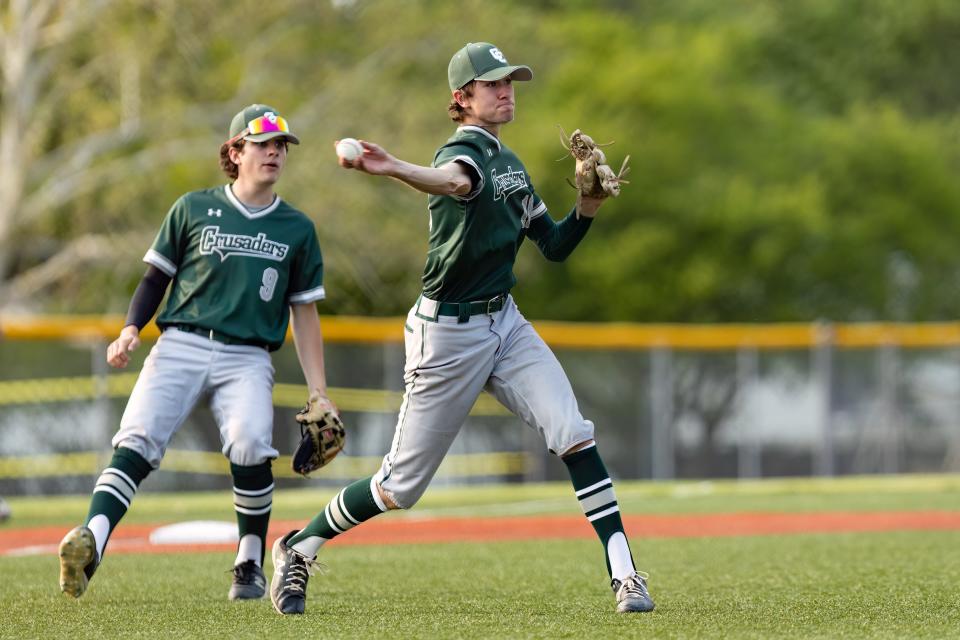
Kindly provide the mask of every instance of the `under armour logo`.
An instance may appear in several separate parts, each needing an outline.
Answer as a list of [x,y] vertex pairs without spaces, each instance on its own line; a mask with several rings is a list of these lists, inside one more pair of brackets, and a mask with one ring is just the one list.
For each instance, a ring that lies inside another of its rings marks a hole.
[[507,64],[507,60],[502,52],[496,47],[492,47],[489,51],[490,55],[496,60],[503,64]]
[[215,216],[217,217],[221,217],[222,213],[221,209],[217,209],[209,208],[208,209],[207,215],[211,217]]

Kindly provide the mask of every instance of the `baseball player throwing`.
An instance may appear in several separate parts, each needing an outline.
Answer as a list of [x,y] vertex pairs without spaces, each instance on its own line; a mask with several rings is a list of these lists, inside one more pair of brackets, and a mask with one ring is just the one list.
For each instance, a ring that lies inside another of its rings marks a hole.
[[452,99],[447,110],[459,128],[438,151],[430,168],[397,159],[376,144],[361,141],[363,152],[356,160],[340,159],[341,165],[371,174],[393,177],[428,195],[430,230],[422,293],[410,311],[405,323],[405,393],[392,445],[376,474],[345,487],[304,529],[283,535],[273,546],[274,573],[271,585],[272,604],[280,614],[303,613],[309,567],[324,543],[386,510],[412,507],[423,494],[481,391],[485,389],[545,438],[547,446],[567,464],[579,503],[601,540],[619,613],[653,610],[645,579],[635,568],[610,479],[594,442],[594,425],[580,414],[570,383],[553,353],[521,314],[509,292],[516,283],[512,268],[521,243],[529,236],[548,260],[563,261],[583,238],[603,200],[579,195],[575,206],[559,223],[552,219],[519,158],[500,141],[501,128],[515,117],[514,81],[532,80],[532,71],[527,66],[512,66],[498,48],[488,43],[470,43],[458,51],[449,63],[448,76]]
[[220,148],[220,164],[232,184],[185,194],[172,206],[144,260],[149,266],[132,299],[125,327],[107,350],[107,361],[114,367],[127,367],[130,353],[140,345],[139,332],[154,315],[169,285],[169,298],[156,323],[164,331],[146,359],[112,443],[116,453],[96,481],[86,522],[67,533],[60,545],[60,588],[70,596],[81,597],[102,559],[109,536],[127,510],[143,478],[158,467],[169,442],[202,394],[209,395],[210,407],[219,427],[223,453],[230,461],[240,538],[229,599],[263,598],[266,586],[262,566],[274,484],[270,463],[278,453],[272,446],[274,372],[269,352],[281,347],[291,318],[298,358],[313,398],[326,397],[323,343],[315,302],[324,298],[322,258],[314,226],[308,217],[279,198],[273,191],[286,163],[288,143],[300,144],[287,122],[274,108],[256,103],[240,111],[231,122],[228,140]]

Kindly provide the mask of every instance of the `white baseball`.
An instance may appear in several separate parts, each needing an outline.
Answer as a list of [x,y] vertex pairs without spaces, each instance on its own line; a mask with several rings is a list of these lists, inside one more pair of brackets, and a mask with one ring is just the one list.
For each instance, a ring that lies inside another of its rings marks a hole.
[[351,162],[363,154],[363,147],[355,138],[344,138],[339,140],[336,146],[336,152],[339,157]]

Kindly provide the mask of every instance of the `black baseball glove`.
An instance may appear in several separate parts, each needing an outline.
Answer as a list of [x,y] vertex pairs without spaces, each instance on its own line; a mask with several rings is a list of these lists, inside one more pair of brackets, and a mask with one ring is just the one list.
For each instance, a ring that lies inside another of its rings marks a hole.
[[305,408],[296,415],[296,419],[300,426],[302,438],[292,456],[292,467],[295,472],[304,476],[329,464],[344,447],[346,434],[336,406],[326,397],[314,392],[310,397]]

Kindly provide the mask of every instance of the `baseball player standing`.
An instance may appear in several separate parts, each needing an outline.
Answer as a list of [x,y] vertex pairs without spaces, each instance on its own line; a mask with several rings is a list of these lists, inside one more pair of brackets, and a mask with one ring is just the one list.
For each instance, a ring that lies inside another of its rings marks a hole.
[[579,503],[602,542],[619,612],[651,611],[654,607],[643,576],[635,568],[611,482],[594,442],[594,425],[580,414],[570,383],[555,356],[519,311],[509,292],[515,283],[512,267],[522,241],[529,236],[548,260],[563,261],[583,238],[603,200],[579,196],[576,205],[559,224],[552,219],[519,158],[500,141],[501,128],[515,118],[514,80],[532,80],[532,71],[527,66],[511,66],[502,52],[490,43],[469,43],[454,55],[447,70],[452,99],[447,110],[459,129],[436,153],[430,168],[398,160],[376,144],[361,141],[364,151],[355,161],[340,159],[341,166],[397,179],[428,195],[430,221],[429,244],[421,294],[407,316],[405,327],[405,393],[392,445],[377,473],[344,488],[303,530],[291,532],[274,542],[271,599],[280,614],[303,613],[309,566],[325,542],[386,510],[412,507],[423,494],[481,391],[485,389],[545,438],[548,448],[567,464]]
[[229,599],[263,598],[267,586],[262,567],[274,485],[270,462],[279,454],[272,446],[274,371],[269,353],[281,347],[291,320],[299,362],[313,396],[326,397],[323,343],[315,302],[324,298],[322,259],[314,225],[307,216],[279,198],[273,191],[286,163],[288,143],[300,143],[276,108],[254,103],[236,114],[230,125],[229,138],[220,148],[220,165],[233,183],[182,195],[171,208],[144,260],[149,266],[132,299],[124,329],[107,350],[107,361],[114,367],[127,367],[130,353],[140,345],[139,332],[153,316],[170,284],[169,298],[156,322],[163,332],[144,363],[112,443],[116,453],[96,481],[86,522],[67,533],[60,545],[60,588],[70,596],[81,597],[102,558],[109,536],[131,504],[140,482],[158,466],[169,442],[202,394],[209,394],[210,407],[219,427],[223,453],[230,461],[240,538]]

